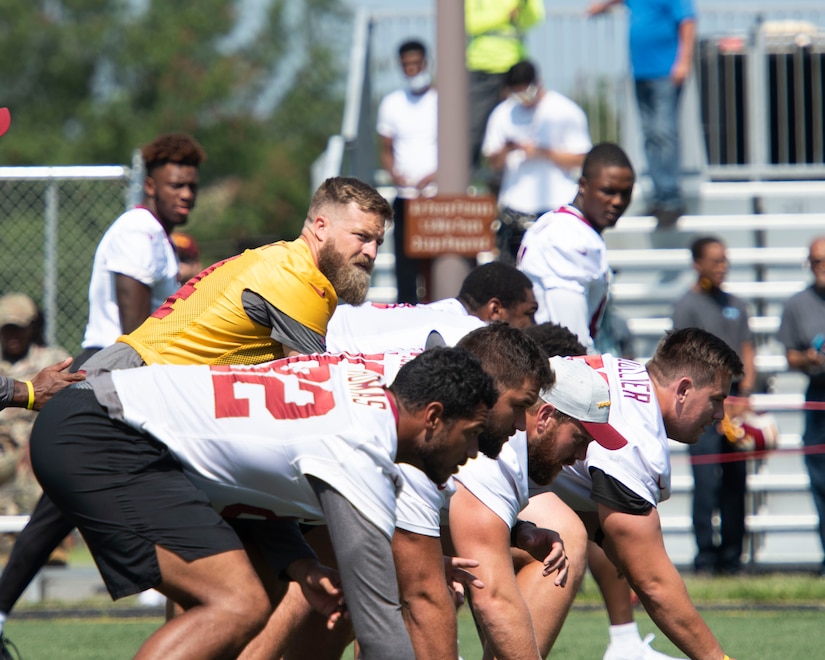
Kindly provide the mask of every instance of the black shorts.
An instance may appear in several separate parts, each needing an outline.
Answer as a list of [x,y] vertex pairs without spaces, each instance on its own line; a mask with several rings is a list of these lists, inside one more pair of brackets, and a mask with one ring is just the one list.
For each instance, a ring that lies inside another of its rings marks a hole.
[[81,532],[88,545],[110,594],[116,599],[157,586],[161,580],[155,545],[160,546],[189,561],[244,548],[236,533],[212,508],[206,496],[186,478],[179,463],[162,443],[121,423],[111,420],[90,389],[68,388],[54,397],[38,415],[31,436],[31,454],[32,466],[45,492]]

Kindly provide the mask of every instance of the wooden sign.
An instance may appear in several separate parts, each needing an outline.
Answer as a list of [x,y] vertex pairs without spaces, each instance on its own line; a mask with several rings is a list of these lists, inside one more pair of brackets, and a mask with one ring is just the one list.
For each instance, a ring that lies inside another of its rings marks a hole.
[[405,200],[405,253],[410,258],[429,258],[450,254],[474,257],[480,252],[495,250],[495,234],[491,226],[497,215],[496,199],[491,196],[460,196],[456,195]]

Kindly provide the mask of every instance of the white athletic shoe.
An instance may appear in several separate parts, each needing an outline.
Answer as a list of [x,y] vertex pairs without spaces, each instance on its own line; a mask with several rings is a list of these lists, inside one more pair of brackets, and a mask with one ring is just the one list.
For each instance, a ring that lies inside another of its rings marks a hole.
[[650,646],[655,636],[652,632],[637,644],[629,648],[626,644],[621,647],[612,643],[608,646],[602,660],[681,660],[657,651]]

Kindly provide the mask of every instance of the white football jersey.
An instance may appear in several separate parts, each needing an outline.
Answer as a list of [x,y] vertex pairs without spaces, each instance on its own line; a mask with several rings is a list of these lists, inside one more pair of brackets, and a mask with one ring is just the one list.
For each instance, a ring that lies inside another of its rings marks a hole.
[[397,448],[397,416],[387,396],[380,372],[389,372],[393,378],[399,366],[412,356],[400,354],[391,356],[314,355],[291,358],[254,366],[196,366],[158,365],[110,372],[122,407],[123,420],[135,428],[147,432],[167,445],[194,483],[205,492],[222,516],[291,517],[312,520],[323,520],[323,514],[305,475],[314,475],[330,484],[390,538],[395,524],[395,500],[404,480],[394,460]]
[[137,207],[126,212],[116,219],[102,237],[95,253],[89,288],[89,316],[82,344],[83,348],[96,347],[105,347],[113,343],[122,333],[115,289],[115,274],[122,274],[140,282],[150,289],[152,311],[158,307],[178,289],[178,263],[174,247],[160,222],[149,210],[143,207]]
[[571,206],[565,206],[557,211],[543,215],[526,231],[519,250],[517,267],[532,281],[538,304],[536,323],[553,322],[569,328],[585,346],[591,347],[603,314],[608,292],[609,272],[605,243],[602,237],[584,218],[579,210]]
[[609,424],[627,440],[628,445],[616,450],[609,450],[594,442],[590,443],[585,460],[565,467],[548,488],[541,488],[536,490],[553,490],[576,510],[596,510],[598,505],[589,498],[592,487],[589,468],[596,467],[617,480],[633,492],[654,506],[670,497],[671,491],[670,453],[667,435],[653,385],[644,365],[633,361],[604,354],[583,358],[606,378],[610,389],[610,401]]
[[527,437],[525,432],[517,431],[503,446],[499,456],[495,459],[479,454],[477,458],[471,460],[461,467],[455,477],[467,490],[511,527],[515,524],[519,512],[528,504],[529,490],[527,467]]
[[431,537],[440,537],[440,529],[442,518],[449,500],[455,492],[455,484],[452,476],[443,484],[435,484],[419,469],[408,464],[398,464],[405,479],[404,486],[397,498],[396,527],[403,530]]
[[461,312],[427,305],[365,303],[359,306],[339,305],[329,322],[326,338],[327,349],[331,352],[377,353],[399,350],[423,350],[431,333],[437,332],[448,346],[453,346],[467,333],[485,325],[481,319],[468,315],[460,304]]

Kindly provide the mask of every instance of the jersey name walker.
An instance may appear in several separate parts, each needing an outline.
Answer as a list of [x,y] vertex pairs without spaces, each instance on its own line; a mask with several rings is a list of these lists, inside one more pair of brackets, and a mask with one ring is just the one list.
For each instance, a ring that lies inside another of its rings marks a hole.
[[671,493],[671,477],[669,444],[660,410],[650,377],[643,364],[606,354],[583,358],[606,378],[609,385],[611,402],[609,422],[629,443],[618,450],[608,450],[595,442],[590,443],[585,460],[565,467],[549,487],[577,510],[594,510],[598,507],[590,498],[592,482],[588,468],[594,467],[613,477],[653,506],[669,498]]
[[[305,475],[312,474],[332,485],[364,515],[390,537],[395,523],[395,498],[404,480],[394,461],[397,448],[397,418],[379,374],[385,367],[368,356],[318,355],[280,360],[257,366],[195,366],[161,365],[112,372],[89,378],[95,390],[114,386],[123,410],[109,410],[110,415],[160,440],[171,450],[193,482],[206,493],[215,508],[224,516],[288,517],[321,521],[323,514]],[[396,357],[396,365],[406,358]]]

